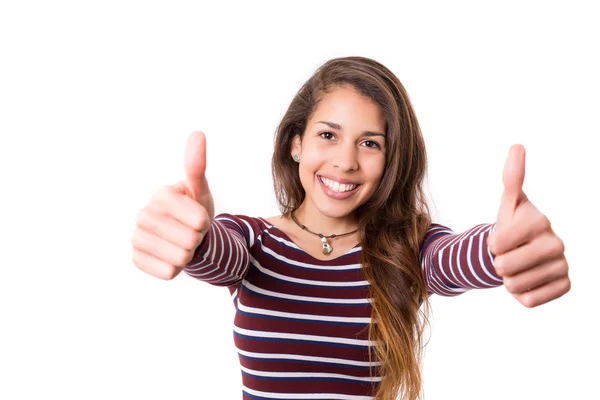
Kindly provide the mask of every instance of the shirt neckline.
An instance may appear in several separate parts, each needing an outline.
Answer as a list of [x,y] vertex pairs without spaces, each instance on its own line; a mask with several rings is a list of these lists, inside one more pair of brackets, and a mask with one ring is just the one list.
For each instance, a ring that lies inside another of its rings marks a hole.
[[276,226],[271,223],[264,218],[258,217],[261,221],[267,225],[267,227],[273,228],[277,230],[283,238],[291,243],[299,250],[304,254],[314,260],[321,262],[331,262],[337,260],[341,258],[349,255],[353,252],[358,248],[360,248],[360,243],[358,243],[346,252],[342,254],[335,258],[325,260],[317,258],[308,253],[293,240],[283,231]]

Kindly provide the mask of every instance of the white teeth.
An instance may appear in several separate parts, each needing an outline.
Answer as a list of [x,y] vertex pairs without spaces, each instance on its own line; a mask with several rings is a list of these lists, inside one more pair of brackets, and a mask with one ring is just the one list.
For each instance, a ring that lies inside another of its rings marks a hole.
[[354,184],[341,184],[338,182],[334,181],[321,177],[321,180],[327,187],[336,192],[344,192],[353,190],[358,185]]

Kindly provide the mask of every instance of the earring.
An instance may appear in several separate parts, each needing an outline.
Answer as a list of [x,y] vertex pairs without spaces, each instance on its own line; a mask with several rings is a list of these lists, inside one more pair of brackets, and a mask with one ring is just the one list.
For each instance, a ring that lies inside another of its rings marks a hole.
[[295,153],[297,154],[294,154],[293,158],[295,162],[299,162],[300,158],[299,154]]

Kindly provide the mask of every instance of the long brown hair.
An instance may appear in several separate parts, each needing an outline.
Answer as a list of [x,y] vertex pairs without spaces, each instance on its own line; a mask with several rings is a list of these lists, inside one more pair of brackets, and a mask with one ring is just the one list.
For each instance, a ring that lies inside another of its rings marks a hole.
[[379,371],[382,378],[375,400],[394,400],[400,393],[403,399],[421,399],[422,386],[421,367],[424,331],[428,323],[429,303],[420,263],[420,249],[431,220],[423,189],[423,183],[427,168],[426,148],[417,119],[405,88],[392,72],[377,61],[362,57],[344,57],[330,60],[321,66],[296,94],[277,129],[272,167],[276,196],[283,214],[287,215],[301,205],[305,195],[298,173],[298,167],[290,155],[293,138],[298,135],[302,138],[308,121],[316,109],[319,102],[330,89],[349,84],[361,94],[368,97],[381,108],[386,122],[386,158],[384,171],[380,184],[374,193],[358,210],[360,242],[362,249],[361,261],[364,273],[370,284],[372,303],[372,322],[369,327],[369,340],[379,342],[374,348],[375,355],[382,364]]

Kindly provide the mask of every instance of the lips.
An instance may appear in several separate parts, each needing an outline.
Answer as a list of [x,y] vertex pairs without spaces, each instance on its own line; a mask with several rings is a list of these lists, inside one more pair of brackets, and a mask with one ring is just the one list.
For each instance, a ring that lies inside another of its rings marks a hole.
[[345,180],[341,182],[320,176],[318,176],[319,183],[322,189],[327,196],[339,200],[344,200],[352,196],[356,193],[361,184],[354,183]]
[[353,190],[358,185],[354,183],[343,183],[320,176],[321,181],[327,186],[327,187],[336,192],[345,192]]

